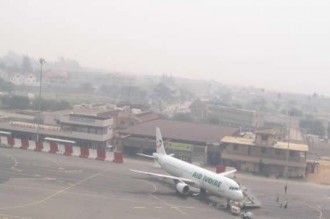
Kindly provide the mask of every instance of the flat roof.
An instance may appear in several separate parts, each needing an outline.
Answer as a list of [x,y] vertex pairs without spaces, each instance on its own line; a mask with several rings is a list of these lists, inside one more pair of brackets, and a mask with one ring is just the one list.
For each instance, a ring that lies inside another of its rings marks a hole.
[[254,140],[254,138],[247,138],[231,136],[224,136],[221,140],[221,142],[226,143],[238,144],[247,145],[255,145]]
[[[109,136],[105,135],[102,135],[94,134],[77,132],[60,130],[55,130],[39,129],[39,134],[44,135],[51,137],[58,138],[67,138],[75,140],[83,140],[96,141],[100,142],[110,140]],[[36,128],[32,128],[16,126],[11,125],[7,123],[0,122],[0,127],[1,131],[7,132],[6,131],[14,133],[15,132],[23,132],[32,134],[36,134],[37,133],[37,129]]]
[[282,149],[287,150],[289,147],[289,150],[300,151],[305,151],[303,152],[309,151],[308,145],[304,144],[290,143],[288,145],[288,142],[278,142],[276,143],[272,146],[268,146],[258,145],[254,143],[255,139],[253,138],[246,138],[231,136],[226,136],[220,140],[222,141],[220,142],[227,143],[238,144],[242,145],[259,146],[264,147],[268,147]]
[[309,149],[308,145],[304,144],[289,143],[288,145],[288,142],[277,142],[274,146],[274,148],[284,149],[288,149],[289,146],[289,150],[304,151],[309,151]]

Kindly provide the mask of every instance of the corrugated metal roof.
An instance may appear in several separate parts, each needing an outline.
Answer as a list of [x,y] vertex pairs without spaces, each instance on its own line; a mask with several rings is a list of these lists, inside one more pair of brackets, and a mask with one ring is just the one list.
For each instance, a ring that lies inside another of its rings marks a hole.
[[160,120],[155,120],[134,126],[121,131],[122,134],[128,134],[135,135],[148,136],[155,137],[155,128],[158,127],[161,129],[162,135],[164,138],[171,139],[175,139],[179,140],[200,142],[207,143],[212,143],[219,142],[224,136],[228,135],[232,135],[240,131],[236,128],[231,128],[213,125],[205,124],[201,124],[185,122],[166,120],[158,119]]

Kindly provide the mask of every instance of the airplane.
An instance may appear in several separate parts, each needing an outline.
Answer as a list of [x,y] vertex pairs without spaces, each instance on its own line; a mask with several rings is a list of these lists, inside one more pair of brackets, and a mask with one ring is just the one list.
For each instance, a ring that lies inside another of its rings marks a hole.
[[153,153],[153,155],[149,155],[138,153],[138,155],[154,159],[160,166],[164,170],[171,175],[169,175],[149,172],[131,169],[130,171],[143,174],[154,177],[174,180],[177,192],[183,195],[190,195],[190,186],[201,189],[199,195],[205,195],[207,190],[209,194],[228,199],[227,200],[227,206],[229,206],[229,201],[241,201],[244,197],[243,193],[238,183],[231,179],[225,176],[236,172],[236,169],[220,173],[219,174],[181,160],[174,157],[173,158],[174,154],[167,155],[165,150],[164,145],[159,127],[156,127],[156,153]]

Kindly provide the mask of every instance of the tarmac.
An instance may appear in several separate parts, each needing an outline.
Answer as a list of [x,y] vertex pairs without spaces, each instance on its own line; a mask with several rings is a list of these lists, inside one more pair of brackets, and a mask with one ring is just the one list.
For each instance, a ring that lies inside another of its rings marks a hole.
[[[124,158],[123,164],[71,157],[46,153],[7,148],[0,148],[0,219],[51,219],[59,218],[63,219],[118,218],[232,218],[238,218],[220,207],[214,206],[212,202],[224,203],[226,201],[214,197],[203,199],[196,197],[184,197],[176,193],[173,183],[130,172],[129,169],[133,169],[156,172],[163,172],[159,168],[155,168],[152,161]],[[284,182],[277,179],[270,179],[249,175],[237,174],[236,179],[243,185],[249,188],[262,203],[262,207],[258,209],[252,209],[255,218],[330,218],[330,208],[328,204],[330,200],[330,187],[301,182],[288,181],[287,195],[284,195]],[[276,201],[277,195],[284,199],[288,200],[288,208],[279,207],[281,203]]]

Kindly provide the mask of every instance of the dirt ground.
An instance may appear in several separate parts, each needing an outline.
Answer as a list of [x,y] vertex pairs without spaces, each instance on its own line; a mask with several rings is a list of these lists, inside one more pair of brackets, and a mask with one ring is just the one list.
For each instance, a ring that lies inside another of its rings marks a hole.
[[320,184],[326,185],[330,185],[330,157],[322,157],[322,160],[321,158],[320,163],[315,172],[316,173],[310,174],[309,173],[308,180],[308,181]]

